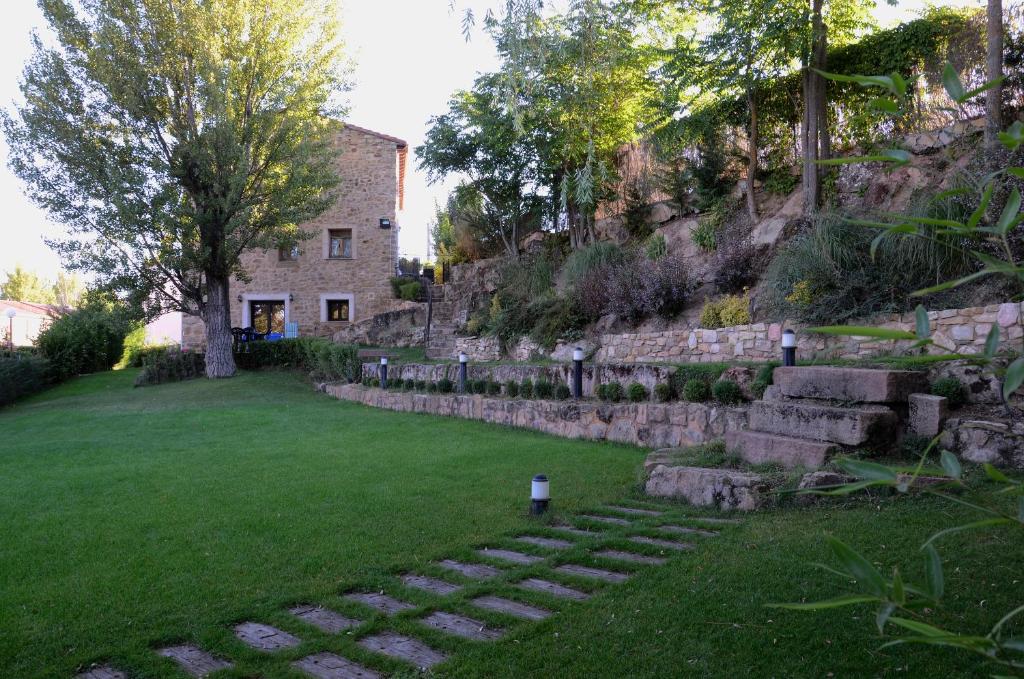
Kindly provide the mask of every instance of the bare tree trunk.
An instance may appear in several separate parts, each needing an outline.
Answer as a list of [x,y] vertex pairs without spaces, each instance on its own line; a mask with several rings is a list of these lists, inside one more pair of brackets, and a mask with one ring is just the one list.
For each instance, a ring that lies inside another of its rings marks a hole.
[[225,378],[234,376],[236,369],[232,351],[232,341],[229,298],[229,278],[207,274],[207,301],[203,311],[206,335],[206,372],[208,378]]
[[751,220],[755,223],[759,221],[758,209],[754,189],[758,163],[758,113],[755,96],[752,90],[748,89],[747,96],[750,119],[750,126],[748,140],[748,166],[746,196],[747,207]]
[[[986,77],[989,82],[1002,77],[1003,41],[1002,0],[987,0],[987,26],[986,30],[987,44],[987,70]],[[986,92],[986,110],[985,143],[986,150],[994,151],[998,143],[998,134],[1002,129],[1001,109],[1002,91],[1001,85],[997,85]]]
[[827,158],[830,154],[830,137],[828,133],[824,78],[813,69],[825,70],[827,53],[826,29],[822,17],[823,0],[812,0],[810,61],[805,70],[803,79],[804,101],[803,167],[804,215],[810,215],[817,211],[821,201],[821,169],[816,161]]

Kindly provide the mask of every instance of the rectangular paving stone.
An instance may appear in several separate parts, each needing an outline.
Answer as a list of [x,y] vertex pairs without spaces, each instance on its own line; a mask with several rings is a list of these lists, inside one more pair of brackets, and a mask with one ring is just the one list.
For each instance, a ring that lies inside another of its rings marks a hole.
[[510,550],[498,549],[480,549],[475,552],[481,556],[506,561],[520,565],[529,565],[543,561],[543,557],[523,553]]
[[457,572],[468,578],[477,579],[484,579],[496,577],[505,572],[495,567],[483,564],[474,564],[459,562],[454,560],[446,559],[437,564],[443,568]]
[[416,605],[406,602],[398,600],[382,593],[350,593],[343,597],[348,600],[358,602],[381,611],[386,615],[393,615],[404,610],[410,610],[416,608]]
[[680,534],[689,534],[698,535],[706,537],[713,537],[718,535],[719,533],[715,531],[692,527],[682,526],[671,524],[665,524],[656,527],[658,531]]
[[614,517],[595,515],[588,515],[579,515],[580,518],[603,523],[625,526],[631,525],[630,521],[623,519]]
[[303,605],[290,608],[289,612],[309,624],[329,634],[336,634],[359,625],[364,621],[344,616],[328,609],[312,605]]
[[200,648],[190,645],[182,645],[158,649],[157,654],[169,658],[176,662],[184,671],[192,676],[202,678],[213,672],[233,667],[233,663],[216,657]]
[[633,543],[641,544],[679,551],[685,551],[694,549],[694,545],[691,543],[660,539],[643,536],[633,536],[628,539]]
[[108,665],[94,667],[76,675],[75,679],[128,679],[127,674]]
[[617,550],[608,550],[593,552],[594,556],[610,559],[648,565],[661,565],[667,562],[667,558],[655,557]]
[[497,596],[482,596],[474,599],[470,603],[480,608],[501,613],[528,620],[543,620],[551,615],[550,611]]
[[445,661],[447,656],[418,640],[392,632],[384,632],[379,634],[366,637],[358,641],[358,644],[369,650],[400,659],[413,664],[419,668],[428,668]]
[[380,679],[381,675],[377,672],[333,653],[324,652],[308,656],[292,663],[294,667],[318,679]]
[[715,517],[699,517],[696,516],[692,517],[685,517],[685,520],[692,522],[701,522],[714,525],[739,525],[742,521],[738,519],[734,519]]
[[664,512],[660,511],[651,510],[620,506],[607,506],[605,509],[612,511],[639,516],[660,516],[664,514]]
[[569,541],[555,538],[550,538],[534,536],[520,536],[515,538],[516,541],[551,549],[567,549],[573,547],[575,544]]
[[535,578],[530,578],[517,583],[517,587],[524,589],[543,593],[562,598],[566,598],[576,600],[584,600],[590,598],[590,594],[564,585],[546,580]]
[[570,575],[593,578],[613,583],[620,583],[626,581],[630,577],[628,574],[574,564],[564,564],[553,569],[557,572]]
[[420,620],[423,624],[466,639],[489,641],[501,638],[506,630],[488,627],[481,621],[466,617],[442,611],[437,611]]
[[258,650],[269,651],[275,651],[296,646],[301,643],[297,637],[271,626],[255,622],[248,622],[237,625],[234,629],[236,636],[246,644]]
[[564,525],[555,525],[550,527],[554,530],[585,538],[590,538],[599,537],[602,535],[599,531],[580,529],[572,526]]
[[463,589],[461,585],[454,584],[443,580],[426,576],[413,574],[403,574],[400,579],[406,586],[443,596],[450,594]]

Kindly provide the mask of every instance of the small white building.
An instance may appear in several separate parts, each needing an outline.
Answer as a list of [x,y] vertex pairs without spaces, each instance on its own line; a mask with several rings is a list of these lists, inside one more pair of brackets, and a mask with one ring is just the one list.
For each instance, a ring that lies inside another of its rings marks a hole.
[[42,330],[49,326],[51,322],[62,314],[61,308],[52,305],[0,299],[0,338],[4,347],[9,346],[13,332],[13,344],[17,347],[32,346]]

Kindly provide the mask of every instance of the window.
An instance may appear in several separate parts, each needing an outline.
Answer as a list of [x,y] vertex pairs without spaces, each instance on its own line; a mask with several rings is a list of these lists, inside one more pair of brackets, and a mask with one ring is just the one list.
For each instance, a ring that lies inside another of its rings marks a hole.
[[258,333],[284,333],[285,327],[285,301],[260,301],[254,300],[250,303],[250,317],[251,325]]
[[349,300],[345,299],[330,299],[326,301],[326,319],[328,322],[349,321],[350,317],[350,307]]
[[329,238],[328,257],[332,259],[345,259],[352,258],[352,229],[331,229],[329,232]]
[[289,247],[278,247],[278,260],[283,262],[290,261],[297,261],[299,258],[299,248],[297,244]]

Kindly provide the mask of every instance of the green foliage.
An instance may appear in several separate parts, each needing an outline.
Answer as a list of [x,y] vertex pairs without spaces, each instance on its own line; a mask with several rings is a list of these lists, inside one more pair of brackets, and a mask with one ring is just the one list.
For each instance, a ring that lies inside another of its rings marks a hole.
[[409,282],[409,279],[401,276],[393,276],[388,279],[394,299],[401,299],[401,290],[402,286]]
[[773,383],[774,368],[780,364],[776,362],[771,362],[760,367],[757,372],[754,380],[751,385],[751,390],[756,399],[761,399],[767,387]]
[[691,240],[696,246],[705,252],[712,252],[716,249],[717,243],[717,229],[714,220],[702,217],[691,233]]
[[950,408],[956,408],[962,406],[967,400],[967,393],[965,388],[961,381],[955,377],[949,376],[936,379],[931,385],[930,392],[934,395],[947,398]]
[[412,391],[416,389],[416,383],[414,379],[408,378],[403,381],[403,386],[404,390],[408,391]]
[[203,354],[189,351],[181,351],[176,345],[147,352],[142,356],[142,369],[137,375],[133,386],[138,387],[187,380],[205,376],[205,360]]
[[664,257],[668,254],[667,242],[663,234],[659,233],[654,233],[644,242],[644,253],[647,259],[651,261],[657,261]]
[[14,270],[6,273],[6,278],[0,285],[0,299],[45,304],[54,304],[56,300],[52,285],[33,272],[23,269],[20,265],[16,265]]
[[473,380],[467,383],[470,389],[470,393],[481,395],[486,393],[487,385],[487,380],[483,379],[479,379]]
[[411,281],[400,286],[400,299],[407,301],[415,301],[419,300],[422,294],[422,284],[418,281]]
[[712,391],[709,383],[702,379],[692,378],[685,381],[682,388],[681,393],[683,400],[691,402],[700,403],[710,400],[712,395]]
[[559,383],[555,389],[555,399],[564,401],[571,397],[571,391],[567,384]]
[[624,198],[624,208],[622,213],[623,225],[627,232],[633,240],[638,242],[646,239],[652,234],[652,228],[649,222],[651,192],[648,178],[641,174],[627,182]]
[[724,363],[695,363],[682,365],[676,368],[670,378],[670,385],[675,393],[683,396],[684,400],[691,400],[685,396],[686,384],[692,380],[702,381],[707,386],[710,399],[710,385],[717,380],[729,366]]
[[649,393],[646,387],[640,383],[634,382],[629,385],[626,390],[626,396],[630,402],[637,403],[646,401],[649,397]]
[[748,324],[752,321],[749,309],[749,298],[745,295],[729,295],[715,300],[706,302],[702,310],[700,319],[701,327],[708,328],[717,328]]
[[519,393],[522,398],[529,399],[534,398],[534,385],[531,379],[527,378],[521,382],[519,389]]
[[674,397],[673,391],[670,384],[666,383],[657,383],[654,388],[655,399],[659,402],[665,403],[671,401]]
[[741,403],[744,399],[742,390],[736,382],[724,379],[715,382],[712,388],[712,394],[715,400],[725,405],[733,405]]
[[42,358],[31,356],[5,355],[0,357],[0,407],[10,404],[19,398],[33,394],[46,388],[53,383],[53,372],[48,361]]
[[788,196],[796,189],[800,182],[800,176],[793,173],[786,167],[774,168],[767,173],[764,182],[764,189],[769,193],[777,195]]
[[446,377],[439,379],[437,385],[438,391],[443,394],[453,393],[454,389],[454,384],[452,380]]
[[611,402],[619,402],[624,398],[625,394],[622,384],[617,381],[612,381],[603,385],[603,393],[599,396],[603,400]]
[[564,297],[557,297],[536,302],[528,308],[528,315],[536,317],[529,334],[532,339],[545,349],[552,350],[559,341],[571,341],[581,338],[588,319],[571,299]]
[[492,380],[487,382],[486,389],[486,394],[489,396],[499,396],[501,393],[501,384],[498,382]]
[[425,392],[427,389],[427,382],[424,380],[416,380],[414,387],[416,391],[421,392]]
[[48,360],[53,367],[56,379],[63,380],[76,375],[110,370],[120,359],[124,351],[124,339],[133,328],[135,323],[128,311],[121,306],[97,301],[85,307],[72,311],[57,318],[37,337],[36,344],[42,356]]
[[520,387],[519,383],[513,380],[508,380],[505,384],[505,395],[510,398],[515,398],[519,396],[520,391]]
[[546,380],[538,380],[534,387],[534,394],[537,399],[550,399],[554,392],[554,385],[550,382]]
[[609,267],[623,263],[626,259],[625,254],[619,246],[609,241],[599,241],[583,248],[573,251],[565,261],[562,271],[562,275],[565,285],[570,289],[577,288],[583,280],[597,271],[605,270]]
[[240,368],[254,370],[264,368],[287,368],[300,369],[308,372],[316,379],[326,381],[344,381],[350,383],[357,383],[363,381],[362,360],[358,355],[359,348],[355,345],[337,344],[325,338],[309,337],[301,337],[293,339],[284,339],[272,342],[264,341],[247,343],[241,352],[235,354],[236,363]]
[[426,389],[427,394],[434,394],[438,393],[439,389],[439,385],[435,382],[427,382]]

